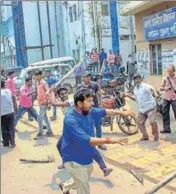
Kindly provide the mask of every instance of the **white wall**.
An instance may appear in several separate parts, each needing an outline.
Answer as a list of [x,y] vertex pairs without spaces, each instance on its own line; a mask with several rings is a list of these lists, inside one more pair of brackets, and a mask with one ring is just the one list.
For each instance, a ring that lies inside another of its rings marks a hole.
[[[91,4],[91,2],[90,1],[86,1],[82,2],[72,1],[74,2],[68,2],[68,7],[74,4],[79,4],[79,8],[80,14],[79,20],[68,24],[69,29],[69,36],[68,38],[68,33],[65,33],[65,41],[67,41],[67,47],[69,44],[69,40],[70,42],[70,52],[71,50],[79,48],[80,50],[80,57],[82,57],[84,53],[83,50],[83,46],[82,39],[83,35],[82,28],[81,17],[84,17],[85,31],[85,36],[86,50],[91,52],[92,48],[98,47],[96,45],[95,39],[93,35],[93,24],[92,17],[88,10],[89,10],[89,4]],[[111,27],[110,16],[101,16],[100,19],[100,23],[102,30],[103,28],[104,34],[101,38],[101,48],[104,48],[107,53],[111,48],[112,50],[112,44]],[[132,53],[131,47],[131,43],[130,36],[129,36],[129,40],[120,40],[120,52],[122,56],[124,63],[126,64],[128,57],[128,55]],[[123,35],[130,35],[129,17],[119,16],[119,36]],[[84,3],[83,4],[84,13],[82,14],[80,7],[80,3]],[[65,20],[65,31],[68,31],[68,29],[66,29],[67,25],[66,19]],[[98,6],[98,10],[100,13],[101,9],[101,7],[99,4]],[[78,38],[77,40],[79,41],[79,45],[76,45],[76,37]],[[64,7],[63,6],[64,12],[66,15],[66,12]],[[66,18],[65,14],[65,18]]]

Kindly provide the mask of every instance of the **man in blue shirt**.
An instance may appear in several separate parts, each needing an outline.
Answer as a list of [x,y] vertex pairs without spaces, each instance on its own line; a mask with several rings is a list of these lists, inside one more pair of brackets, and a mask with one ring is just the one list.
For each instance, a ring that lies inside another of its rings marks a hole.
[[[55,96],[55,99],[52,99],[51,104],[57,106],[57,107],[61,107],[62,109],[63,114],[66,115],[67,113],[68,112],[74,108],[74,100],[68,98],[68,92],[67,88],[63,87],[62,87],[58,89],[57,90],[57,96]],[[93,159],[97,162],[101,170],[103,171],[104,175],[104,176],[108,176],[113,170],[113,169],[107,167],[101,155],[97,149],[95,147],[94,157]],[[61,148],[62,142],[62,141],[62,136],[57,143],[57,148],[62,158]],[[64,168],[64,165],[61,165],[57,167],[60,169]],[[57,102],[57,99],[59,99],[59,102]]]
[[84,68],[83,65],[85,64],[81,63],[76,65],[74,70],[76,82],[76,86],[79,86],[77,85],[81,84],[82,80],[82,76],[84,72]]
[[[46,70],[46,76],[45,80],[47,83],[50,89],[55,83],[59,80],[57,80],[53,77],[51,75],[51,71],[50,70]],[[53,121],[56,120],[57,116],[57,111],[56,106],[53,106],[53,115],[50,119]]]
[[116,138],[108,138],[110,137],[102,138],[94,138],[94,124],[93,119],[101,119],[102,117],[109,116],[121,115],[127,117],[125,116],[134,115],[129,111],[114,110],[108,109],[107,110],[100,108],[92,108],[93,102],[93,94],[92,90],[86,89],[79,89],[74,95],[74,100],[75,108],[67,113],[64,120],[63,129],[61,150],[64,164],[68,172],[74,180],[77,191],[77,194],[90,194],[89,181],[91,174],[93,170],[93,165],[92,165],[95,146],[106,144],[126,143],[128,139]]
[[[84,76],[83,77],[83,83],[79,85],[78,86],[76,89],[77,90],[84,88],[92,89],[95,94],[93,98],[94,107],[101,107],[102,105],[102,95],[100,87],[98,83],[91,81],[91,73],[89,72],[85,72]],[[99,139],[100,138],[102,137],[102,133],[101,120],[95,119],[94,122],[96,130],[96,135]],[[98,146],[99,149],[106,150],[106,146],[105,145],[102,145]]]
[[108,61],[105,61],[101,72],[102,76],[102,79],[104,79],[108,80],[110,76],[110,69],[108,65]]
[[103,63],[107,58],[107,53],[105,53],[103,48],[102,47],[101,52],[99,57],[100,59],[100,70],[102,67]]

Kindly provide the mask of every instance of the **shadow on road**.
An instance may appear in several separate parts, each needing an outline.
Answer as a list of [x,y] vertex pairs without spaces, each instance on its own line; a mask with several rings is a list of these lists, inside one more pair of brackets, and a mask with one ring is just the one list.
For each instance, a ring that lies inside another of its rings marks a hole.
[[44,137],[46,138],[36,140],[35,144],[33,145],[34,147],[45,146],[52,144],[50,142],[49,144],[48,138]]
[[92,177],[90,180],[90,182],[94,183],[97,182],[102,183],[108,188],[113,188],[114,186],[114,184],[110,181],[105,179]]
[[29,131],[25,130],[27,131],[19,132],[17,134],[19,139],[22,140],[31,140],[31,134],[36,133],[39,131],[37,130],[33,131]]
[[1,144],[1,156],[2,156],[12,151],[13,149],[14,148],[7,147],[3,147]]
[[53,174],[52,178],[51,182],[52,180],[51,184],[47,185],[44,186],[50,186],[52,190],[60,190],[59,183],[64,182],[70,179],[71,178],[67,172],[66,169],[61,169],[63,170],[59,170],[57,173]]

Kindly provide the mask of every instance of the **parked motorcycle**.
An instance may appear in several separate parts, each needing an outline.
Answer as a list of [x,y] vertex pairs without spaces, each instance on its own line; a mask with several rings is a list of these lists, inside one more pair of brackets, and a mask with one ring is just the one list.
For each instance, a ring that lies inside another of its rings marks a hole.
[[[125,99],[124,95],[122,91],[124,91],[124,85],[126,81],[126,76],[123,75],[123,71],[120,76],[110,81],[106,80],[107,81],[102,82],[103,96],[102,103],[104,108],[109,109],[120,109],[125,110],[125,108],[124,107],[126,102]],[[119,116],[110,117],[106,117],[103,119],[102,120],[102,125],[105,126],[109,126],[111,127],[111,131],[113,131],[113,125],[114,119],[122,132],[126,133],[124,134],[132,135],[136,134],[138,131],[137,121],[135,117],[133,116],[125,117],[118,115]]]

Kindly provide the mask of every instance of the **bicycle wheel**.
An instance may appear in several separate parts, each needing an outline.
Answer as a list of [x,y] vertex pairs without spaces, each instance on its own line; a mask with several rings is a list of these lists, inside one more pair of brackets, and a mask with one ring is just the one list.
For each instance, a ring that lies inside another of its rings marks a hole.
[[137,121],[135,117],[131,116],[128,117],[118,116],[116,117],[116,121],[119,127],[122,132],[128,135],[133,135],[137,133],[138,131]]

